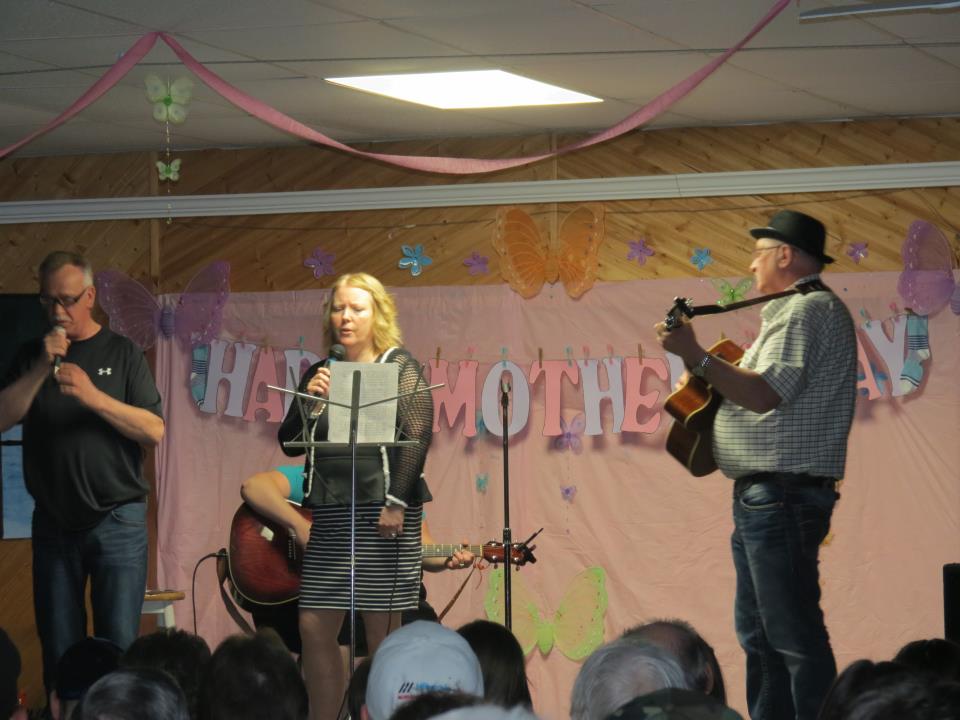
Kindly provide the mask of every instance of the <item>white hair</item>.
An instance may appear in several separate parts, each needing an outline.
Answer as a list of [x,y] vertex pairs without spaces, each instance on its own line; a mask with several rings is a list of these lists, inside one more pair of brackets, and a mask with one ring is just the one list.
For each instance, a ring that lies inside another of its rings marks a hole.
[[602,720],[634,698],[664,688],[693,689],[693,683],[678,663],[669,653],[649,643],[619,639],[600,647],[586,660],[577,677],[572,691],[570,714],[571,720]]

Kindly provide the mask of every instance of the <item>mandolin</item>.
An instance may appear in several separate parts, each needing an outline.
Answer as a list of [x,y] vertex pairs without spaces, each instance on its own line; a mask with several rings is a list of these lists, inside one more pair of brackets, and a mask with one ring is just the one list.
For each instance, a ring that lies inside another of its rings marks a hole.
[[[244,502],[236,512],[231,523],[229,549],[227,560],[228,571],[234,590],[244,601],[262,606],[280,605],[296,601],[299,596],[302,561],[302,551],[286,527],[263,516]],[[503,564],[505,555],[503,543],[489,542],[481,545],[445,544],[423,545],[423,557],[449,557],[459,550],[466,550],[492,564]],[[511,564],[518,565],[537,562],[530,547],[523,545],[511,545]],[[307,521],[312,520],[310,510],[290,502]]]

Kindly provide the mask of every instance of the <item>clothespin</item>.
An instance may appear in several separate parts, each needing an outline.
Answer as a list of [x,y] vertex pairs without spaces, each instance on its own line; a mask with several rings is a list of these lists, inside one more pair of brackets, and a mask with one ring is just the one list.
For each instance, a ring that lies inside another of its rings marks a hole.
[[608,356],[607,360],[608,364],[612,364],[613,360],[614,349],[612,345],[608,343],[606,346]]
[[475,346],[469,345],[468,345],[466,349],[467,358],[472,359],[476,349]]
[[436,349],[435,362],[435,367],[439,369],[439,364],[441,356],[441,346],[438,345]]
[[572,346],[565,346],[565,353],[567,360],[567,364],[572,367],[573,364],[572,359]]
[[542,347],[538,347],[538,360],[539,368],[542,369],[543,365],[543,354]]
[[501,350],[501,359],[502,367],[506,370],[507,356],[507,347],[502,345]]
[[304,336],[300,335],[298,339],[298,345],[299,351],[301,358],[304,354]]
[[637,356],[638,360],[642,365],[643,359],[642,345],[639,342],[637,345]]
[[588,345],[583,345],[582,348],[585,363],[589,365],[590,353],[590,349]]
[[865,309],[861,308],[858,313],[866,320],[865,327],[869,329],[871,325],[871,319],[869,315]]
[[721,330],[720,336],[720,340],[725,340],[726,338],[726,337],[725,333]]

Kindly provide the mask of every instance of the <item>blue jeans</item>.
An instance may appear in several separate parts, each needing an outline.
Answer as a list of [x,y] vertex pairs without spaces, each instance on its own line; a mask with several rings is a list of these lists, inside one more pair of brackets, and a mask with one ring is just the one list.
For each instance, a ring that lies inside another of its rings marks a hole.
[[820,606],[818,550],[828,531],[833,508],[838,497],[831,482],[809,485],[791,484],[798,476],[765,472],[749,477],[752,482],[736,481],[733,504],[734,526],[732,549],[737,576],[735,622],[739,642],[746,654],[746,684],[749,715],[754,720],[814,720],[836,675],[836,666]]
[[94,636],[109,639],[125,650],[138,635],[146,582],[147,556],[146,502],[132,502],[114,508],[95,527],[81,531],[65,531],[48,515],[38,509],[34,511],[32,530],[34,603],[36,622],[42,650],[44,683],[48,692],[54,689],[57,662],[68,648],[87,636],[87,616],[85,602],[85,585],[90,578]]

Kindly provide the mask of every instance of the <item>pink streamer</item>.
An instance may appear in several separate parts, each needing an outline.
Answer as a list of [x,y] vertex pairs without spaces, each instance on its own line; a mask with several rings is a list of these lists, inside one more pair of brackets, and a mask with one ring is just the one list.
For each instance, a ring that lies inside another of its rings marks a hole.
[[98,99],[115,85],[152,49],[160,33],[150,32],[141,37],[119,60],[78,99],[58,116],[42,127],[18,141],[0,150],[0,160],[28,143],[65,123]]
[[99,97],[122,78],[150,49],[159,35],[187,67],[207,85],[237,107],[277,129],[314,143],[342,151],[360,157],[381,161],[392,165],[425,172],[460,175],[486,173],[517,167],[585,148],[622,135],[651,121],[690,93],[765,27],[786,8],[791,0],[778,0],[763,18],[734,46],[615,125],[601,132],[548,153],[509,159],[485,159],[450,157],[409,156],[368,152],[353,148],[307,126],[236,88],[207,68],[192,56],[175,40],[165,33],[152,32],[146,35],[86,93],[66,111],[35,133],[0,151],[2,158],[42,134],[62,124]]

